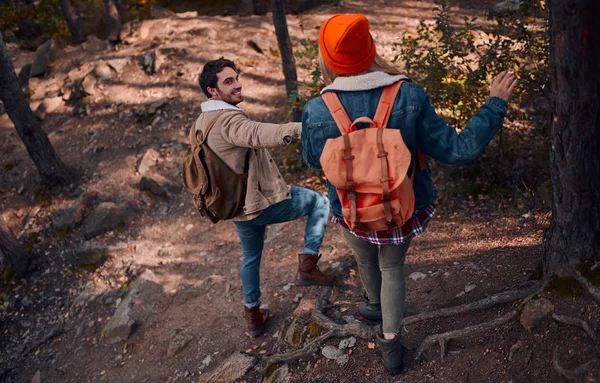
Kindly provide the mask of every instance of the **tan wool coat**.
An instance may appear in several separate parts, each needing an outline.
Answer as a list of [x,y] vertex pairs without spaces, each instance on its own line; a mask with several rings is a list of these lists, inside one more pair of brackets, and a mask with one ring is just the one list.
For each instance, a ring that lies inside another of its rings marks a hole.
[[238,174],[244,173],[246,155],[250,149],[249,159],[247,189],[244,212],[233,220],[240,221],[253,219],[269,206],[290,198],[290,188],[285,182],[267,148],[287,145],[293,141],[299,139],[301,132],[301,123],[272,124],[250,120],[242,110],[222,101],[210,100],[202,104],[202,112],[196,121],[193,132],[200,130],[204,131],[211,121],[224,111],[218,119],[209,134],[207,141],[209,147],[230,167]]

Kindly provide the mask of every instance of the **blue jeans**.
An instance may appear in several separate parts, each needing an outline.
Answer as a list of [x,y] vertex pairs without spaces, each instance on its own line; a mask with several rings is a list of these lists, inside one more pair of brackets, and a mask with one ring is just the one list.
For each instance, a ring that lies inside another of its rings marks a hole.
[[308,216],[305,228],[303,253],[317,255],[319,251],[327,225],[329,213],[329,200],[320,193],[308,189],[291,186],[291,198],[270,206],[254,219],[240,222],[234,221],[242,247],[243,257],[241,269],[241,275],[243,294],[246,307],[250,308],[260,306],[260,264],[264,243],[264,236],[267,225],[291,221],[304,216]]

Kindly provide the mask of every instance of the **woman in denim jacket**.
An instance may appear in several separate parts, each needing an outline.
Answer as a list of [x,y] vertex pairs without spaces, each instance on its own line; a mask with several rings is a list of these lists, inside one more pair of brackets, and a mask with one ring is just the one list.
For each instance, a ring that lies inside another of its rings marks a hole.
[[[458,164],[472,160],[483,150],[502,126],[508,107],[507,102],[517,82],[513,74],[504,72],[497,76],[491,85],[490,96],[462,132],[458,133],[436,114],[426,93],[378,55],[370,33],[367,18],[358,14],[340,14],[330,18],[321,27],[319,39],[319,60],[321,72],[327,86],[320,92],[335,92],[352,121],[361,116],[374,117],[383,88],[401,80],[405,80],[395,100],[387,127],[398,129],[414,160],[418,151],[443,163]],[[435,212],[433,186],[427,162],[416,168],[414,177],[415,213],[402,227],[394,228],[392,232],[353,232],[343,220],[341,205],[335,187],[328,183],[328,194],[334,222],[343,227],[342,232],[354,252],[365,294],[366,302],[360,304],[358,308],[361,315],[368,319],[382,320],[382,334],[377,333],[377,341],[381,350],[385,369],[392,374],[401,372],[403,351],[399,333],[403,316],[405,296],[404,261],[411,239],[422,233]],[[327,140],[340,137],[340,132],[321,96],[307,102],[303,112],[302,129],[303,157],[309,167],[322,168],[319,159]]]

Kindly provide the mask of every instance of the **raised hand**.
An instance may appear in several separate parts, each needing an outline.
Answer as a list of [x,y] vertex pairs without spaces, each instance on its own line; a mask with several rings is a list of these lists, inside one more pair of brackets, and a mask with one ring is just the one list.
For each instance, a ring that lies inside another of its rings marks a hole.
[[518,80],[512,72],[503,71],[494,78],[490,88],[490,97],[498,97],[503,99],[508,102],[512,95],[513,90],[518,82]]

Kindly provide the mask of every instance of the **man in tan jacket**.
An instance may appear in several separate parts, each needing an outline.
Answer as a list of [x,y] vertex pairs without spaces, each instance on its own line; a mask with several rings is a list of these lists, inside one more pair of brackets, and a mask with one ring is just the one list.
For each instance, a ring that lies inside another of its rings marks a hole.
[[251,121],[237,105],[244,100],[235,64],[229,60],[221,58],[205,64],[199,80],[201,89],[209,99],[201,105],[202,112],[196,122],[193,134],[198,130],[204,131],[213,120],[217,119],[207,139],[208,146],[232,169],[239,174],[248,172],[247,192],[243,214],[235,218],[234,222],[241,242],[243,255],[241,274],[243,293],[245,304],[245,316],[250,334],[255,337],[263,332],[267,313],[260,309],[260,263],[264,242],[265,229],[268,224],[282,223],[307,216],[304,239],[306,245],[300,255],[296,285],[333,285],[336,276],[323,274],[318,268],[319,251],[327,224],[329,212],[329,200],[319,193],[308,189],[287,185],[283,179],[267,148],[287,145],[301,136],[301,123],[274,124]]

